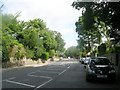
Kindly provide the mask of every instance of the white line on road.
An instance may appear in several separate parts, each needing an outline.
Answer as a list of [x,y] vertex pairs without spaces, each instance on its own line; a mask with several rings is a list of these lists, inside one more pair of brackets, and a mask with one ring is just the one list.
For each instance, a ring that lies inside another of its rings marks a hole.
[[70,68],[70,66],[66,67],[69,68]]
[[10,80],[15,79],[17,77],[12,77],[7,80]]
[[52,77],[41,76],[33,75],[27,75],[33,77],[38,77],[47,78],[51,79]]
[[40,85],[33,90],[35,90],[43,86],[53,80],[54,79],[51,79],[46,82]]
[[68,66],[67,69],[63,70],[62,72],[57,75],[59,75],[63,74],[66,70],[67,71],[68,68],[69,70],[70,66]]
[[15,77],[10,77],[12,78],[5,79],[0,81],[1,82],[8,80],[11,80],[17,78]]
[[58,73],[60,72],[56,72],[46,71],[37,71],[40,72],[51,73]]
[[63,70],[61,73],[57,74],[59,75],[63,74],[66,70],[67,69]]
[[34,73],[39,72],[51,73],[57,73],[58,74],[60,72],[56,72],[46,71],[42,71],[38,70],[27,74],[28,75],[30,75]]
[[23,83],[12,81],[8,80],[4,80],[7,82],[17,84],[30,87],[35,87],[35,86]]

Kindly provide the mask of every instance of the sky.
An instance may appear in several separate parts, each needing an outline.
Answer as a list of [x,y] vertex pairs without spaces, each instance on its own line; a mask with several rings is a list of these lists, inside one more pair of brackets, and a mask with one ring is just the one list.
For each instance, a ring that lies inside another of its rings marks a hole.
[[76,32],[75,31],[75,23],[81,15],[81,11],[79,11],[72,7],[71,5],[74,0],[2,0],[2,4],[4,4],[3,11],[5,13],[9,13],[15,15],[16,13],[21,12],[20,17],[17,19],[26,21],[31,20],[37,18],[39,18],[46,22],[47,27],[51,30],[57,31],[61,33],[63,38],[65,42],[66,43],[65,48],[67,48],[71,46],[75,46],[77,45],[77,41],[75,40],[79,39],[76,37],[78,36]]

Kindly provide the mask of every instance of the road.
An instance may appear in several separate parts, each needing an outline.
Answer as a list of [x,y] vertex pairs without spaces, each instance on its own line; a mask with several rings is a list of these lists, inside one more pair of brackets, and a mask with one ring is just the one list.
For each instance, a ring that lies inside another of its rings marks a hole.
[[19,68],[7,70],[3,70],[2,75],[2,82],[3,90],[5,89],[3,88],[29,88],[29,90],[37,90],[41,88],[118,88],[119,86],[116,80],[116,82],[94,81],[92,82],[86,82],[85,77],[85,69],[83,65],[82,65],[76,60],[68,59],[70,60],[64,60],[55,62],[45,66],[35,67],[29,67]]

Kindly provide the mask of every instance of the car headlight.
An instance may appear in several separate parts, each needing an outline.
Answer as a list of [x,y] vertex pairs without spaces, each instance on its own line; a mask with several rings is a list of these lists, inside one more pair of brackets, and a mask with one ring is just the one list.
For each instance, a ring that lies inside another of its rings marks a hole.
[[111,71],[108,72],[110,73],[115,73],[115,70],[111,70]]

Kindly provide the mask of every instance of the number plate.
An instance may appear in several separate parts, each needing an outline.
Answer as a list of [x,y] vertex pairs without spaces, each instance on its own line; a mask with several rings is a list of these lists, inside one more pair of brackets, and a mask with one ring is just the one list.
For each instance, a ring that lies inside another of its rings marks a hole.
[[107,75],[97,75],[97,78],[107,78]]

